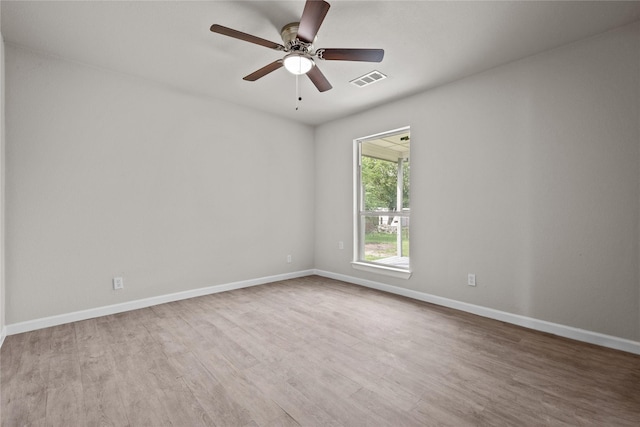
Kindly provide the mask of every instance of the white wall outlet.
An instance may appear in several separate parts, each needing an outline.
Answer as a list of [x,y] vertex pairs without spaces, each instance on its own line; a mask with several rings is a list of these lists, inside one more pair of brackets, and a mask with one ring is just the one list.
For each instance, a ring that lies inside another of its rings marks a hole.
[[342,250],[344,249],[344,243],[343,241],[339,241],[338,244],[339,249]]
[[114,290],[118,290],[123,289],[124,285],[124,282],[123,277],[114,277],[112,281]]
[[292,261],[292,255],[288,254],[290,255],[287,255],[287,263],[291,263]]
[[468,286],[476,286],[476,276],[477,275],[469,273],[471,274],[468,274]]

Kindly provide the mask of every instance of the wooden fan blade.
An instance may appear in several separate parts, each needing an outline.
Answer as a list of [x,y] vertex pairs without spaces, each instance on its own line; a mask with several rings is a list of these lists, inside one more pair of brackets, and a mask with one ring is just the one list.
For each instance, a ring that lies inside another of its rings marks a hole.
[[252,73],[244,77],[243,80],[250,81],[255,81],[264,76],[282,67],[283,65],[283,60],[280,59],[271,63]]
[[320,92],[323,92],[331,89],[332,86],[317,66],[313,66],[307,75],[312,82]]
[[210,27],[210,31],[217,33],[252,43],[267,47],[272,49],[279,50],[284,50],[284,46],[274,42],[264,39],[242,32],[226,27],[219,25],[215,24]]
[[382,62],[384,55],[384,49],[350,49],[318,49],[318,56],[322,59],[328,60],[351,61],[378,62]]
[[297,37],[302,41],[308,43],[312,43],[315,38],[322,23],[330,7],[329,3],[325,1],[311,0],[307,0],[300,20]]

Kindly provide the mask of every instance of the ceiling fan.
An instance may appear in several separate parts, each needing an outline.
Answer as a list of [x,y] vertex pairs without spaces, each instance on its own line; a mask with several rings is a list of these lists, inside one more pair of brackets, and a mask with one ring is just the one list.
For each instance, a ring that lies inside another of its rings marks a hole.
[[319,29],[330,7],[329,2],[318,0],[307,0],[299,22],[289,23],[282,28],[281,33],[283,44],[277,43],[223,26],[215,24],[211,26],[210,31],[287,53],[284,57],[273,62],[244,77],[245,81],[255,81],[284,66],[291,73],[297,75],[306,74],[320,92],[328,91],[332,86],[317,66],[314,59],[348,61],[381,62],[384,56],[384,49],[322,48],[317,49],[313,46]]

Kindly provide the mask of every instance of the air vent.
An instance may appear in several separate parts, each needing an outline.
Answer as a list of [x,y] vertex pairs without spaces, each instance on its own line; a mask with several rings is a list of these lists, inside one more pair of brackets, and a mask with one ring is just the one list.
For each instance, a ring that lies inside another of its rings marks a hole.
[[350,83],[358,87],[364,87],[387,78],[387,76],[378,71],[375,70],[369,73],[350,81]]

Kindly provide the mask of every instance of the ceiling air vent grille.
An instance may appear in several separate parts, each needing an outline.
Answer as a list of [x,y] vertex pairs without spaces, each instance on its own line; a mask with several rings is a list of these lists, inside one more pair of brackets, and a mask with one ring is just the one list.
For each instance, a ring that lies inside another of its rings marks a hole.
[[374,71],[359,77],[349,82],[358,87],[364,87],[387,78],[387,76],[378,71]]

